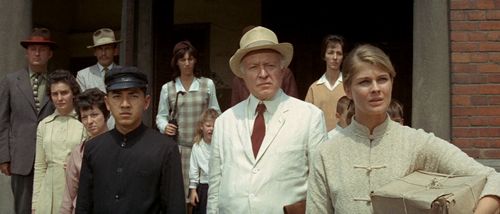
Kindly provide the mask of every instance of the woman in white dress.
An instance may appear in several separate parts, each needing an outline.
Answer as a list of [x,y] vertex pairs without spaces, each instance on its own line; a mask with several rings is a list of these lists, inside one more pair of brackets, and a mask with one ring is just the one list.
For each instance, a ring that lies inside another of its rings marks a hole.
[[57,70],[49,74],[47,91],[55,107],[55,112],[42,120],[37,127],[36,152],[34,166],[34,188],[32,200],[32,206],[33,212],[45,214],[53,213],[51,214],[59,213],[61,205],[66,182],[65,177],[65,166],[67,158],[74,147],[81,143],[87,136],[86,130],[81,122],[77,119],[77,115],[74,109],[74,99],[80,92],[80,88],[73,75],[68,70]]

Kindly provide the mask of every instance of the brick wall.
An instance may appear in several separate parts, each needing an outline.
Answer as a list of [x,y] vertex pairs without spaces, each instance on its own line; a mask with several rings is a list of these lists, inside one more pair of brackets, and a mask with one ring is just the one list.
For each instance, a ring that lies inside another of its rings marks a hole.
[[500,158],[500,0],[450,0],[450,11],[449,15],[450,21],[451,60],[452,116],[452,142],[474,158]]

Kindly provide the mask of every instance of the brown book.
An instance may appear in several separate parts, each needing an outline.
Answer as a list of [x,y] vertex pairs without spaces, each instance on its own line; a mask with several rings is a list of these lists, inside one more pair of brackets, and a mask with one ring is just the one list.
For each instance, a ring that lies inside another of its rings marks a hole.
[[289,205],[285,205],[283,208],[285,214],[305,214],[306,204],[306,200],[303,200]]

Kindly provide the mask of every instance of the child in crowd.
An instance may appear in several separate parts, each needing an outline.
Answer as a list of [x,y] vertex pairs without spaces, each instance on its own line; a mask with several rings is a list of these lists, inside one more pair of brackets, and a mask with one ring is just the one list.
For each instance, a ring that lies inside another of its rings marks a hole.
[[404,125],[404,121],[403,106],[399,101],[393,98],[392,99],[389,106],[387,111],[389,115],[392,120],[401,124],[402,125]]
[[216,110],[209,108],[203,112],[199,119],[191,155],[190,160],[190,166],[189,177],[190,183],[189,187],[190,191],[189,197],[191,205],[194,205],[193,214],[197,214],[206,213],[208,186],[208,170],[211,147],[210,147],[215,119],[219,116]]
[[336,108],[336,113],[335,115],[337,119],[337,124],[335,128],[328,132],[328,138],[330,139],[333,135],[349,125],[351,121],[352,116],[354,115],[354,110],[353,103],[347,96],[343,96],[338,100]]

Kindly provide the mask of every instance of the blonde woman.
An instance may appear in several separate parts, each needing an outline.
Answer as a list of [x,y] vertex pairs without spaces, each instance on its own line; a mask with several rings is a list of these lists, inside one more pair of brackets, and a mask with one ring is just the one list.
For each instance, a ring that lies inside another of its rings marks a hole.
[[478,174],[487,175],[487,182],[483,190],[475,213],[493,213],[500,205],[500,175],[493,169],[480,164],[468,156],[457,147],[433,135],[422,130],[417,130],[400,124],[391,120],[387,113],[391,98],[393,82],[396,73],[388,56],[380,49],[371,45],[361,45],[356,48],[346,57],[342,71],[346,95],[354,101],[355,114],[351,124],[337,134],[328,142],[319,145],[317,154],[313,156],[311,173],[308,182],[307,205],[307,213],[373,213],[370,201],[370,192],[390,182],[403,177],[417,170],[424,170],[448,174],[465,175],[473,175]]

